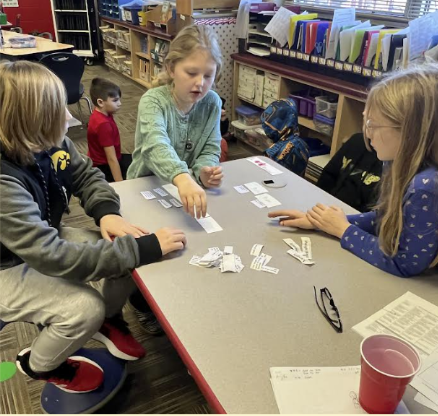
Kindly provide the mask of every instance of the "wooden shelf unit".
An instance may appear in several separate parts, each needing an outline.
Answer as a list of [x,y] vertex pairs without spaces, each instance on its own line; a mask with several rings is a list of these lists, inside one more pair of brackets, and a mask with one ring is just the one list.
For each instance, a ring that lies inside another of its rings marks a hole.
[[[148,89],[151,88],[154,71],[162,66],[162,62],[156,62],[151,56],[150,52],[155,46],[157,40],[166,42],[170,42],[174,37],[155,28],[147,28],[143,26],[133,25],[119,20],[101,16],[101,26],[109,25],[112,28],[122,31],[128,31],[130,39],[128,50],[125,44],[112,39],[108,40],[103,37],[103,46],[104,50],[112,49],[119,55],[126,55],[126,61],[132,62],[131,69],[131,73],[128,72],[127,67],[122,64],[115,64],[105,58],[105,64],[140,84]],[[140,65],[141,61],[146,62],[149,67],[149,73],[145,76],[140,73]],[[141,48],[146,41],[147,47],[147,53]]]
[[280,81],[276,99],[285,98],[290,94],[303,89],[305,87],[314,87],[338,96],[338,102],[336,118],[332,137],[326,136],[318,132],[313,119],[299,116],[299,125],[311,131],[311,137],[318,137],[331,148],[330,157],[332,157],[341,146],[344,141],[350,138],[352,134],[362,131],[362,113],[364,109],[367,93],[366,88],[349,82],[299,69],[280,63],[257,57],[247,53],[231,55],[234,61],[233,104],[232,121],[238,118],[234,108],[240,105],[248,103],[256,107],[266,108],[262,105],[256,105],[251,101],[238,95],[239,77],[239,72],[242,66],[252,68],[261,73],[269,73],[280,77]]

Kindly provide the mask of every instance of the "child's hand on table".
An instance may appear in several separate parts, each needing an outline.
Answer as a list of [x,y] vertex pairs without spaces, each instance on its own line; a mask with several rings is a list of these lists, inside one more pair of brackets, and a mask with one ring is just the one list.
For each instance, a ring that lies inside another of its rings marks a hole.
[[205,191],[195,181],[189,174],[183,173],[175,177],[173,181],[175,186],[177,186],[179,193],[181,201],[186,212],[190,214],[193,217],[195,217],[195,208],[196,210],[196,217],[198,218],[205,217],[207,212],[207,203]]
[[101,218],[100,223],[100,228],[102,237],[108,241],[112,241],[111,236],[116,237],[121,237],[127,235],[131,235],[137,238],[150,234],[147,230],[141,227],[132,224],[127,221],[122,217],[118,215],[110,214]]
[[200,179],[203,185],[207,188],[213,188],[220,187],[223,178],[222,167],[218,166],[209,167],[205,166],[201,168]]
[[269,218],[275,218],[280,217],[279,222],[281,226],[294,227],[294,228],[307,229],[311,230],[317,228],[308,220],[306,213],[298,210],[282,210],[278,211],[274,211],[267,214]]
[[319,203],[307,212],[307,219],[313,226],[331,235],[341,238],[349,226],[351,225],[342,209],[335,206],[329,206]]
[[186,237],[183,231],[178,229],[170,228],[163,228],[156,231],[155,234],[159,242],[163,256],[171,252],[183,249],[187,243]]

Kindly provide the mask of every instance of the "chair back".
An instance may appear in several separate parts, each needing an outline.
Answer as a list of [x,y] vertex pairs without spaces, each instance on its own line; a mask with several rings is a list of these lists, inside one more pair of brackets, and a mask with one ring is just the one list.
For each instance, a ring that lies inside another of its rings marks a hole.
[[80,82],[84,71],[84,64],[83,59],[72,53],[66,52],[59,52],[57,53],[53,53],[45,56],[39,61],[57,75],[63,82],[66,88],[68,104],[73,104],[78,102],[83,93],[83,88]]

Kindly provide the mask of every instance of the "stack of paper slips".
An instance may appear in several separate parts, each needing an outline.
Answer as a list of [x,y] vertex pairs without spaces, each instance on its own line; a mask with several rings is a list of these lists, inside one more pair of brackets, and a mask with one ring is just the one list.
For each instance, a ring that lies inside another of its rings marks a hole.
[[264,245],[260,244],[254,244],[250,252],[251,255],[255,256],[251,264],[250,268],[259,271],[263,271],[274,274],[278,274],[279,269],[272,267],[266,266],[273,257],[262,252]]
[[290,255],[301,262],[303,264],[308,265],[312,265],[316,263],[312,259],[312,252],[311,241],[309,237],[301,237],[302,243],[302,247],[293,240],[294,239],[288,238],[282,240],[291,248],[286,252]]
[[201,257],[197,256],[193,256],[189,263],[189,264],[208,268],[216,267],[220,268],[221,272],[230,272],[239,273],[243,270],[244,266],[242,263],[241,258],[237,255],[233,254],[233,247],[229,246],[225,246],[223,253],[218,247],[213,247],[208,249],[208,253],[205,254]]

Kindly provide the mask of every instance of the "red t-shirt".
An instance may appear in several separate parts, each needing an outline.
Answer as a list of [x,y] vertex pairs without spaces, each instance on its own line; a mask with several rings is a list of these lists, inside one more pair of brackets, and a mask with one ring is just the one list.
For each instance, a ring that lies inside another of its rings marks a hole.
[[120,138],[119,130],[112,115],[105,115],[95,109],[91,115],[89,121],[87,133],[88,147],[88,155],[93,162],[93,166],[103,165],[107,165],[108,163],[104,149],[104,147],[114,146],[118,161],[121,157]]

